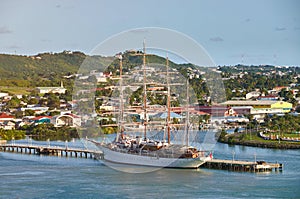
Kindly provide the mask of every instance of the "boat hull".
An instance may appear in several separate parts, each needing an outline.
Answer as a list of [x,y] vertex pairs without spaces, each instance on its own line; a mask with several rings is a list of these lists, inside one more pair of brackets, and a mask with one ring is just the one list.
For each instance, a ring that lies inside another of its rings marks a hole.
[[116,151],[110,149],[105,147],[99,147],[104,153],[104,160],[110,162],[122,164],[136,165],[145,166],[157,167],[166,168],[179,168],[194,169],[199,168],[199,166],[203,164],[210,159],[209,157],[193,158],[166,158],[155,156],[148,156],[144,155],[132,154]]

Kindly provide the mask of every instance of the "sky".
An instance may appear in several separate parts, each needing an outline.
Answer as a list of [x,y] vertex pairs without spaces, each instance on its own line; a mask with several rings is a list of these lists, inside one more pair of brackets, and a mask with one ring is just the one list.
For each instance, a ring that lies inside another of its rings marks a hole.
[[0,53],[10,54],[33,55],[44,52],[60,52],[65,50],[80,51],[88,54],[100,43],[114,35],[130,29],[148,27],[157,27],[171,29],[182,33],[193,39],[203,47],[217,65],[231,65],[242,64],[253,65],[262,64],[300,66],[300,1],[294,0],[190,0],[108,0],[0,0]]

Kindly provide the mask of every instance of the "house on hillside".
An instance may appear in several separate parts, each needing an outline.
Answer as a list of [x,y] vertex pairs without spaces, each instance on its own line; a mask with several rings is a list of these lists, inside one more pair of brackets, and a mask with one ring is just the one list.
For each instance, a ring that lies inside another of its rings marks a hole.
[[12,130],[15,129],[15,122],[11,121],[3,121],[5,122],[0,122],[0,129],[8,130]]
[[38,116],[36,117],[31,119],[35,124],[39,124],[50,123],[51,122],[51,118],[53,117],[49,116]]
[[78,116],[69,112],[70,113],[61,113],[61,115],[57,115],[51,118],[50,121],[56,127],[66,126],[75,127],[80,127],[81,125],[81,117]]
[[287,86],[276,86],[278,87],[274,87],[273,90],[277,92],[277,93],[281,91],[282,90],[286,90],[287,92],[290,88]]
[[27,105],[27,107],[23,107],[18,110],[25,112],[26,110],[30,110],[34,111],[35,114],[41,114],[47,112],[49,109],[49,107],[42,107],[38,105]]
[[280,98],[276,95],[269,95],[265,96],[261,96],[256,99],[258,100],[271,100],[276,101]]
[[2,123],[8,121],[14,121],[15,120],[14,116],[6,114],[7,113],[4,112],[0,113],[0,122]]
[[261,92],[257,91],[253,91],[246,94],[246,99],[255,99],[261,95]]
[[8,96],[9,96],[9,94],[4,92],[0,92],[0,99],[2,99]]

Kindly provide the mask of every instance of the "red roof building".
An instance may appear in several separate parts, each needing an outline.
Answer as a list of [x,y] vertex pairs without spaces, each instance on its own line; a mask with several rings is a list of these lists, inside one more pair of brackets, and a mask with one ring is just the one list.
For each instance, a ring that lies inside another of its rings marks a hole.
[[1,113],[0,114],[0,122],[9,121],[16,119],[14,117],[14,116],[6,114],[7,113],[3,112]]

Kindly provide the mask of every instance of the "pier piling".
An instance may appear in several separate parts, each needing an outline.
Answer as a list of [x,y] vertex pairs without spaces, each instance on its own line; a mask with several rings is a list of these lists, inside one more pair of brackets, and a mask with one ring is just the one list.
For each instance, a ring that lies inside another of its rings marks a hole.
[[215,169],[232,171],[245,172],[269,172],[274,170],[275,171],[282,171],[283,169],[283,164],[275,163],[267,163],[263,161],[252,162],[246,161],[228,160],[215,159],[208,161],[200,167],[203,167],[201,168]]

